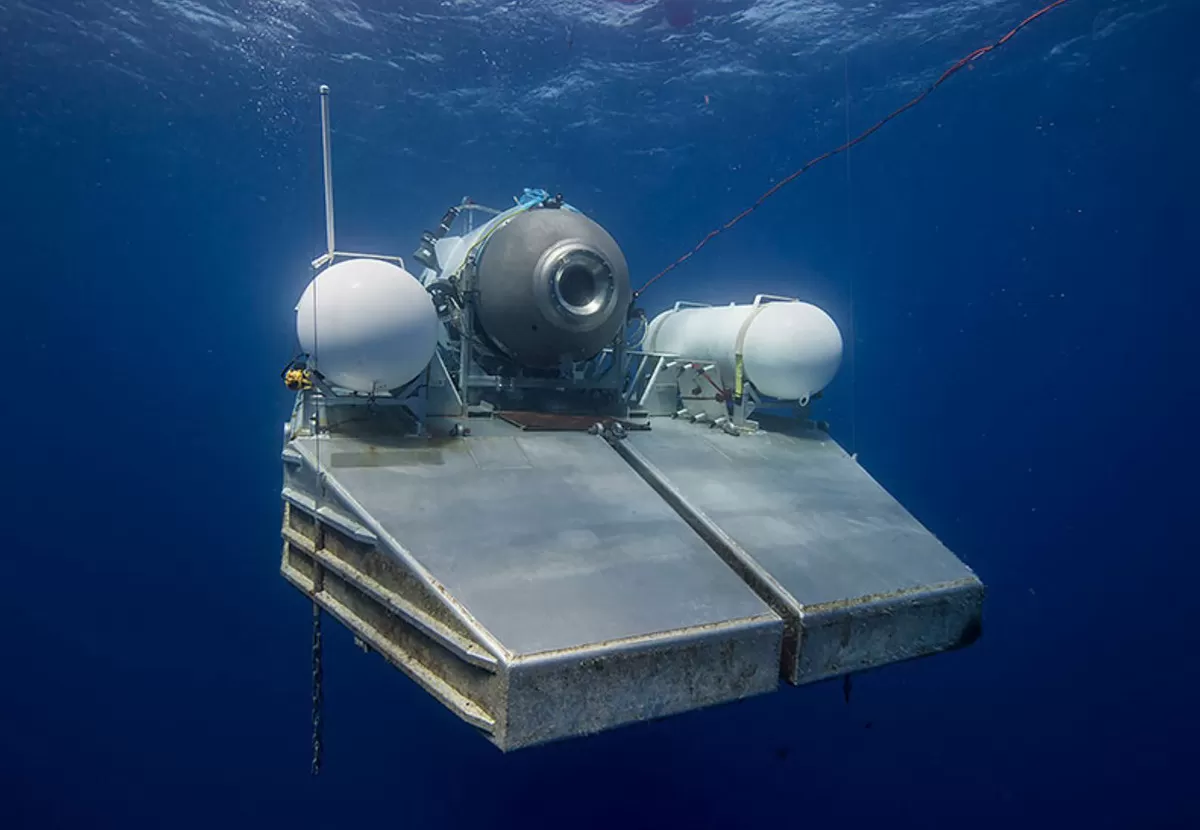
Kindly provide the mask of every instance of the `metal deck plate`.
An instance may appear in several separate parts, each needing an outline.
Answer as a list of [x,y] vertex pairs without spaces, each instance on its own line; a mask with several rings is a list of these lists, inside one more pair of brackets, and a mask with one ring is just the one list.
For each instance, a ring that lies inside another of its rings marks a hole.
[[577,432],[466,438],[435,448],[371,451],[340,439],[326,440],[328,471],[355,495],[360,505],[512,654],[524,655],[762,616],[771,612],[600,438]]
[[790,623],[783,670],[791,683],[807,682],[968,644],[979,635],[983,587],[975,575],[914,518],[824,432],[789,433],[764,431],[739,437],[685,421],[658,418],[649,433],[631,433],[622,445],[628,459]]
[[[391,659],[411,674],[442,673],[495,721],[492,739],[504,749],[574,735],[776,689],[784,627],[783,622],[601,437],[582,433],[528,433],[494,421],[472,424],[472,437],[369,443],[341,435],[320,438],[319,467],[328,482],[327,514],[346,514],[377,538],[376,544],[407,572],[407,579],[458,619],[456,630],[466,633],[499,659],[498,690],[487,686],[493,681],[453,680],[454,670],[441,655],[424,661],[415,645],[412,658]],[[304,437],[288,443],[294,459],[286,481],[292,504],[305,507],[295,494],[316,490],[316,440]]]

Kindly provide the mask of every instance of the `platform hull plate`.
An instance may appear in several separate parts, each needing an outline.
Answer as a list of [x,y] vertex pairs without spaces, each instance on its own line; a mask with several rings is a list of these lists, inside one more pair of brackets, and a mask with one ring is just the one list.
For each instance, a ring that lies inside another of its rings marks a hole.
[[506,750],[659,717],[774,690],[778,682],[784,623],[601,437],[582,433],[526,433],[506,423],[472,423],[475,434],[464,439],[369,442],[343,436],[296,439],[285,448],[285,575],[309,594],[320,580],[316,598],[373,647]]
[[616,448],[644,477],[787,622],[782,676],[797,685],[967,645],[980,635],[984,587],[978,578],[890,495],[826,433],[797,422],[765,418],[758,434],[736,436],[678,420],[656,419],[652,433],[633,433]]
[[339,435],[297,438],[285,443],[283,574],[377,651],[504,750],[578,736],[776,690],[780,679],[801,684],[963,646],[978,637],[983,596],[981,581],[824,433],[780,424],[754,435],[733,435],[681,420],[654,418],[649,430],[604,437],[583,432],[526,430],[498,419],[471,420],[472,434],[463,438],[403,439]]

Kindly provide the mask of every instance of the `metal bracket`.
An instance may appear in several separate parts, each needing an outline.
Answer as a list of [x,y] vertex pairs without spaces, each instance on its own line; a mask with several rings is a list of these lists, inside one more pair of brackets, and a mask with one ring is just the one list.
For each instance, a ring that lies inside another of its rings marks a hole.
[[678,393],[678,400],[687,417],[697,423],[706,423],[712,425],[728,417],[728,394],[717,364],[691,361],[672,361]]

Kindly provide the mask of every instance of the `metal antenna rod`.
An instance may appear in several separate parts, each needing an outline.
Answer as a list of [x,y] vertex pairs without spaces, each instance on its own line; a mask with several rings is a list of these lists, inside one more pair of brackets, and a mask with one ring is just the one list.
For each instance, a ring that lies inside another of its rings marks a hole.
[[325,209],[327,246],[327,257],[332,260],[335,249],[334,215],[331,158],[331,149],[329,103],[329,86],[322,84],[319,88],[321,99],[321,110],[323,153]]

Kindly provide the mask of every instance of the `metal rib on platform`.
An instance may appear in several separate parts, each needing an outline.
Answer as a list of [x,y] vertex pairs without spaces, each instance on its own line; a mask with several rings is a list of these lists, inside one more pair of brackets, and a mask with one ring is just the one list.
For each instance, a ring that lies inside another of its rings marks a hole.
[[355,633],[505,750],[598,731],[777,689],[784,623],[598,435],[562,432],[527,433],[497,421],[473,422],[471,437],[370,443],[343,436],[294,439],[285,447],[284,575],[317,600]]
[[979,636],[984,587],[977,577],[896,501],[823,431],[799,429],[798,422],[763,416],[760,433],[737,436],[686,421],[656,417],[649,433],[634,433],[614,445],[627,460],[787,622],[782,674],[795,685],[968,645]]

